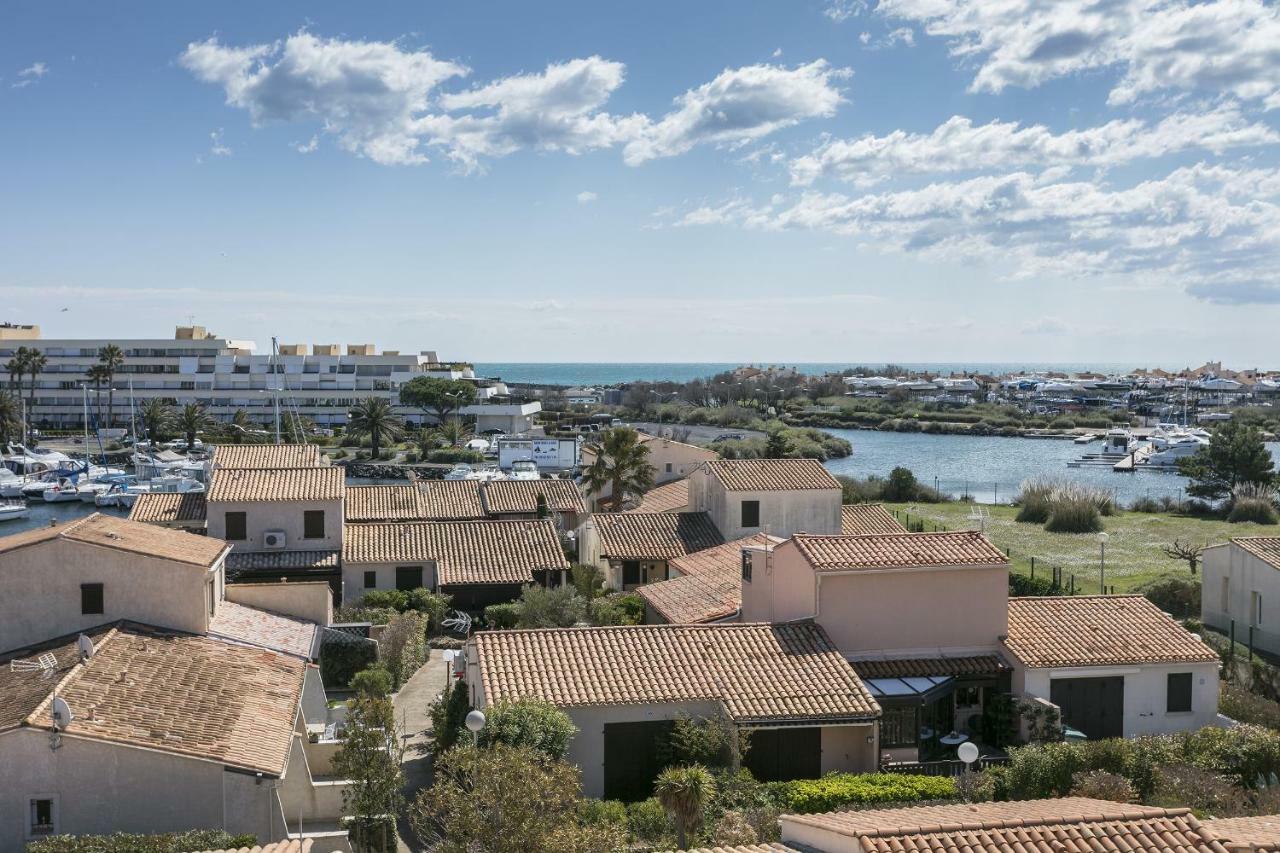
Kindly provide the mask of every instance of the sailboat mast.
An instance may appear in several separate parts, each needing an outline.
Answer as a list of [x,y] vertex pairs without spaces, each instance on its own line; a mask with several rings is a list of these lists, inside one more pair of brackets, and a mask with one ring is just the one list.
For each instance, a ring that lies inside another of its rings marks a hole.
[[272,336],[272,347],[271,370],[274,417],[275,435],[275,442],[278,446],[281,442],[279,395],[279,379],[277,374],[278,364],[278,345],[276,336]]

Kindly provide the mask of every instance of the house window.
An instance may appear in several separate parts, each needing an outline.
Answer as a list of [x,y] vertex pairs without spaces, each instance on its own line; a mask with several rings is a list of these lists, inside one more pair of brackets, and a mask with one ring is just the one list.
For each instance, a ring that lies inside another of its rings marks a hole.
[[243,511],[230,511],[225,513],[225,538],[229,541],[243,541],[247,539],[247,514]]
[[966,708],[977,707],[981,705],[981,688],[977,686],[960,686],[956,688],[954,701],[956,707]]
[[54,803],[52,799],[31,799],[30,804],[30,835],[50,835],[54,830]]
[[918,742],[919,726],[917,718],[917,710],[914,705],[884,708],[880,728],[881,746],[886,748],[915,746]]
[[396,567],[396,590],[407,591],[417,589],[422,587],[423,570],[421,566],[413,566],[409,567]]
[[1229,612],[1230,590],[1230,577],[1222,577],[1220,596],[1220,609],[1224,614]]
[[752,554],[745,549],[742,553],[741,577],[744,582],[750,583],[752,579]]
[[368,570],[363,573],[364,589],[372,589],[377,587],[377,574],[376,570]]
[[757,500],[743,501],[741,504],[741,527],[758,527],[760,523],[760,502]]
[[625,561],[622,563],[623,577],[623,587],[639,585],[641,581],[640,563],[637,561]]
[[306,510],[304,513],[304,538],[309,539],[321,539],[325,537],[325,514],[324,510]]
[[1192,673],[1170,673],[1167,677],[1167,712],[1171,713],[1192,711]]
[[1263,622],[1263,605],[1261,593],[1255,591],[1251,593],[1251,624],[1255,627],[1261,626]]
[[673,464],[669,462],[665,464],[665,473],[673,473]]
[[81,607],[83,615],[100,615],[104,613],[104,587],[102,583],[81,584]]

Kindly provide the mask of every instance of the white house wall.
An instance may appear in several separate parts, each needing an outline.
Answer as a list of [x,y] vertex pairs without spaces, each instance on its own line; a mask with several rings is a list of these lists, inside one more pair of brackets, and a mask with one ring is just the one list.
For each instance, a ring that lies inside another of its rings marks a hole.
[[[1207,549],[1204,554],[1202,581],[1202,618],[1206,624],[1228,633],[1235,621],[1235,637],[1238,642],[1249,643],[1249,628],[1254,625],[1253,640],[1255,647],[1280,655],[1280,570],[1240,547],[1228,543]],[[1261,599],[1261,621],[1255,618],[1255,592]],[[1227,580],[1225,601],[1223,581]]]
[[[407,560],[396,563],[357,563],[344,561],[342,566],[343,586],[343,603],[350,604],[357,602],[368,592],[375,590],[396,590],[396,567],[421,567],[423,587],[432,590],[437,589],[437,577],[436,564],[431,561],[419,561]],[[364,584],[364,574],[368,570],[376,573],[376,587],[366,588]]]
[[[247,539],[228,542],[235,548],[247,552],[266,551],[263,537],[266,531],[283,530],[286,535],[286,551],[340,550],[342,546],[343,520],[343,501],[291,501],[209,502],[207,510],[208,536],[226,540],[226,527],[225,516],[227,512],[245,512]],[[312,539],[304,538],[304,513],[309,510],[323,510],[325,514],[325,537]]]

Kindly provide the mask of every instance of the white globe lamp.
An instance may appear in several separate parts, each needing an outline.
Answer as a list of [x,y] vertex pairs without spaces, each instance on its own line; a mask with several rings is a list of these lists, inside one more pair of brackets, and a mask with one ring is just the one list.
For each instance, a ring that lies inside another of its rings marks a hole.
[[483,712],[476,710],[472,710],[467,715],[465,719],[465,726],[471,733],[477,733],[486,725],[486,718]]

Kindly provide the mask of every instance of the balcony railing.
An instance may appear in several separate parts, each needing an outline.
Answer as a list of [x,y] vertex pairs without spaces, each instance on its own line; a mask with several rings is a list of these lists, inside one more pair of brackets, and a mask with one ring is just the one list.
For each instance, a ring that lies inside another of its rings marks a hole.
[[[961,776],[966,771],[967,763],[957,760],[942,760],[940,761],[912,762],[895,762],[882,765],[882,769],[886,772],[919,775],[936,776],[953,778]],[[1008,756],[981,756],[974,762],[972,769],[976,771],[989,767],[1009,764]]]

